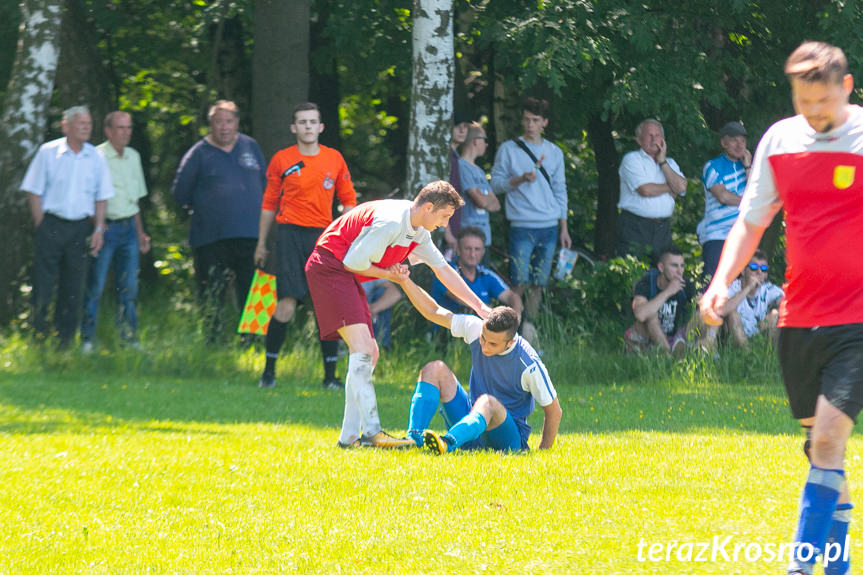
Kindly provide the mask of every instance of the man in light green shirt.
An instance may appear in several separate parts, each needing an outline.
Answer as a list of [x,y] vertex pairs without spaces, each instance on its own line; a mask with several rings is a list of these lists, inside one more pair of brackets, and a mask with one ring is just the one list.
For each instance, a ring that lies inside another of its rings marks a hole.
[[137,347],[137,315],[136,306],[139,253],[146,254],[150,248],[150,239],[144,232],[138,202],[147,192],[140,156],[137,151],[128,146],[132,132],[132,118],[127,112],[113,111],[104,120],[104,129],[107,140],[96,147],[108,165],[115,194],[106,204],[107,229],[104,234],[104,245],[96,256],[91,257],[84,304],[84,314],[81,330],[83,343],[82,349],[86,354],[93,350],[100,299],[103,291],[109,267],[113,265],[117,300],[117,312],[116,321],[118,332],[122,340]]

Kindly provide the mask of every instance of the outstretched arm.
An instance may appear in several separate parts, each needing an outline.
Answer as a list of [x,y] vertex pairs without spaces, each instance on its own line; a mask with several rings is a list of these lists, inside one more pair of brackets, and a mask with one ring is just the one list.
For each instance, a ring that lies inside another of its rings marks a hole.
[[417,310],[428,320],[448,329],[451,327],[453,313],[447,309],[439,305],[430,295],[417,285],[409,278],[404,278],[400,283],[401,286],[408,298]]
[[439,268],[431,268],[442,284],[457,298],[466,304],[475,311],[480,318],[485,319],[492,309],[482,302],[479,298],[467,285],[458,273],[450,265],[446,265]]

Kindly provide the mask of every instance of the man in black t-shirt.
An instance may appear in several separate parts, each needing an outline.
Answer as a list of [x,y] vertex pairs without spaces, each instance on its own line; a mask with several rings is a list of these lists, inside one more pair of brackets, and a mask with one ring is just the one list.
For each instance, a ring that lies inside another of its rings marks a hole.
[[634,287],[633,294],[632,307],[636,323],[626,331],[625,338],[627,349],[638,350],[657,345],[676,355],[685,352],[685,335],[690,313],[690,303],[694,295],[694,287],[683,278],[684,268],[684,257],[679,249],[673,245],[662,250],[656,268],[649,270]]

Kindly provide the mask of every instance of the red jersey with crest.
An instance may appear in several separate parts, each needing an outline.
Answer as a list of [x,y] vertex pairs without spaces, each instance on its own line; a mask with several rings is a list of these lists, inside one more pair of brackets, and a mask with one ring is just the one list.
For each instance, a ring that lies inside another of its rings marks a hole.
[[267,169],[267,184],[262,203],[262,210],[277,211],[276,219],[277,223],[289,223],[305,227],[324,228],[332,221],[332,207],[334,194],[338,195],[339,200],[343,206],[352,207],[356,205],[356,195],[348,169],[342,156],[337,150],[321,145],[318,154],[311,156],[304,155],[299,152],[298,146],[295,145],[281,150],[274,155]]
[[[379,200],[362,204],[332,222],[318,239],[317,246],[327,249],[346,266],[355,270],[364,270],[373,265],[383,268],[402,262],[411,255],[413,262],[422,261],[434,269],[448,265],[443,256],[431,240],[430,232],[423,227],[415,228],[410,224],[410,209],[414,202],[407,200]],[[358,275],[359,281],[369,281],[373,278]]]
[[863,323],[863,266],[860,261],[863,250],[863,108],[848,105],[848,120],[828,133],[815,132],[801,115],[777,122],[765,134],[757,148],[749,181],[741,204],[740,217],[754,225],[767,226],[779,208],[784,208],[786,225],[786,270],[785,297],[780,307],[779,325],[785,327],[808,327]]

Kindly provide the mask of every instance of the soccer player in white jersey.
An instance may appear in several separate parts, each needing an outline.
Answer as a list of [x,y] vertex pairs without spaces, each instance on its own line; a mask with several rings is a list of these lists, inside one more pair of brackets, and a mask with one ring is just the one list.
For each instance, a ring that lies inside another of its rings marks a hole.
[[[449,367],[442,361],[431,361],[421,369],[411,404],[408,428],[408,434],[420,448],[423,444],[433,452],[439,454],[461,449],[489,448],[501,451],[516,451],[527,449],[531,428],[526,420],[537,402],[545,412],[539,449],[545,449],[553,447],[562,415],[560,404],[546,369],[535,350],[516,331],[519,321],[518,314],[511,308],[503,306],[494,308],[485,320],[472,315],[458,315],[441,306],[423,290],[407,277],[400,282],[409,299],[425,318],[450,330],[453,336],[462,338],[470,346],[472,362],[468,393],[462,387]],[[426,429],[439,406],[449,429],[445,434]]]
[[785,65],[796,116],[776,122],[765,134],[757,148],[738,217],[729,234],[715,275],[699,306],[707,323],[720,324],[728,294],[728,286],[748,263],[768,225],[781,207],[785,211],[787,250],[785,298],[780,306],[778,346],[779,360],[792,414],[812,435],[804,447],[811,464],[801,500],[795,552],[788,569],[790,575],[811,575],[820,554],[826,575],[844,575],[850,572],[846,546],[851,507],[844,469],[845,447],[863,403],[863,268],[858,261],[863,248],[863,108],[848,103],[854,84],[841,49],[821,42],[805,42],[790,55]]

